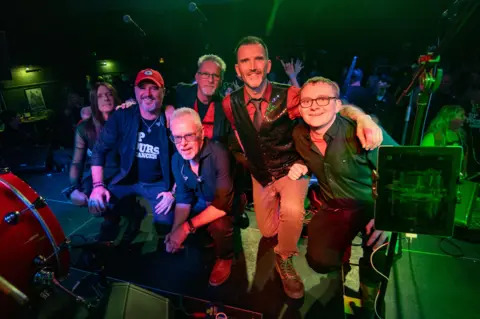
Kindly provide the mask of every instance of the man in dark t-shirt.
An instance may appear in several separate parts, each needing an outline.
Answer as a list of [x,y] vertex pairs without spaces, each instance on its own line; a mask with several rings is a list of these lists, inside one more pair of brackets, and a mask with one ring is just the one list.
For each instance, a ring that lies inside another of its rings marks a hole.
[[[173,147],[169,142],[165,113],[161,106],[164,93],[164,80],[158,71],[147,69],[139,72],[135,82],[135,93],[138,106],[116,111],[108,120],[93,151],[92,158],[92,171],[93,189],[90,196],[89,205],[90,212],[96,216],[105,214],[110,203],[114,205],[124,198],[132,196],[140,196],[146,199],[150,204],[155,223],[170,227],[173,222],[173,216],[170,212],[174,202],[174,197],[172,192],[173,184],[173,179],[171,175],[170,160],[173,153]],[[103,170],[105,163],[106,153],[117,147],[120,160],[120,170],[112,179],[109,185],[105,185],[103,181]],[[135,218],[137,229],[140,223]]]

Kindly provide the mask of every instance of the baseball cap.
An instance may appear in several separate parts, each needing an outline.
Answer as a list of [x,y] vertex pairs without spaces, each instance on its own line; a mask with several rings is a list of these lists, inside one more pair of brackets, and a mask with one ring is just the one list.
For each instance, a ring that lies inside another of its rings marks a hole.
[[138,86],[139,83],[145,80],[149,80],[151,81],[160,87],[164,87],[165,86],[163,78],[159,72],[155,70],[151,69],[146,69],[141,71],[137,74],[137,76],[135,82],[135,86]]

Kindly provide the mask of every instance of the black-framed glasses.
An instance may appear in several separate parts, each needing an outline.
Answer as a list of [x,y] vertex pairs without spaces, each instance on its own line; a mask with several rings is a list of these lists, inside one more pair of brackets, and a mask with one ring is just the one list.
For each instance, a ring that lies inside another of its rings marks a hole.
[[220,75],[219,74],[202,72],[198,71],[197,73],[201,79],[207,80],[210,79],[211,76],[215,81],[220,79]]
[[317,99],[306,98],[301,100],[300,102],[300,106],[303,108],[310,108],[312,105],[314,101],[319,106],[325,106],[329,104],[331,100],[335,100],[339,98],[338,97],[334,97],[322,96],[320,97],[315,98]]
[[180,144],[184,138],[186,142],[193,142],[197,141],[199,137],[198,134],[201,131],[199,130],[196,132],[192,133],[181,136],[179,136],[171,135],[170,138],[171,141],[176,144]]

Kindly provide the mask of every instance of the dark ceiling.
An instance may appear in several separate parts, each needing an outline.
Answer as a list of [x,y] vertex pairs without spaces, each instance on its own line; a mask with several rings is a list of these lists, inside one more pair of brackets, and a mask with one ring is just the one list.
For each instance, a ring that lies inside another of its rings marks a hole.
[[[61,60],[77,60],[96,52],[96,58],[136,58],[152,55],[178,59],[189,58],[205,52],[205,44],[209,44],[207,51],[218,53],[230,60],[235,43],[241,36],[252,34],[265,37],[274,55],[300,55],[299,51],[317,52],[322,49],[331,52],[341,52],[347,56],[355,54],[397,54],[406,42],[412,44],[411,51],[417,54],[433,41],[440,28],[439,19],[443,11],[449,7],[454,0],[281,0],[272,34],[266,37],[266,26],[275,0],[197,0],[197,4],[208,19],[208,23],[201,24],[201,16],[188,10],[189,1],[183,0],[58,0],[46,1],[2,0],[3,7],[0,11],[0,30],[6,29],[11,59],[15,63],[22,63],[26,60],[52,61]],[[147,37],[141,37],[136,29],[130,24],[125,24],[121,18],[127,13],[146,31]]]

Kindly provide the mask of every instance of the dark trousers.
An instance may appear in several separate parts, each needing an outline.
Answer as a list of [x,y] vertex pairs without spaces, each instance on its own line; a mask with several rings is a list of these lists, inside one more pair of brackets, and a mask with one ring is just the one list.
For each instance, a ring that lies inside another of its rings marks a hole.
[[[191,239],[193,241],[202,243],[209,239],[213,240],[216,256],[220,259],[229,259],[233,258],[234,252],[233,227],[233,220],[232,216],[226,215],[197,230],[197,231]],[[207,208],[211,204],[200,199],[193,207],[191,212],[190,217],[197,215]]]
[[[329,210],[321,210],[313,217],[308,226],[308,244],[306,258],[309,265],[313,270],[319,273],[328,273],[342,268],[344,253],[350,249],[352,242],[359,232],[362,232],[363,238],[363,256],[360,260],[359,265],[360,282],[368,286],[374,286],[380,283],[382,277],[375,272],[370,263],[370,257],[373,251],[372,247],[365,246],[369,237],[365,233],[365,227],[372,218],[368,218],[364,211],[356,210],[338,209],[340,210],[327,209]],[[383,271],[386,259],[385,253],[386,246],[374,254],[373,263],[378,270]]]

